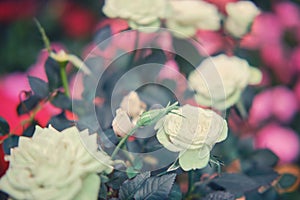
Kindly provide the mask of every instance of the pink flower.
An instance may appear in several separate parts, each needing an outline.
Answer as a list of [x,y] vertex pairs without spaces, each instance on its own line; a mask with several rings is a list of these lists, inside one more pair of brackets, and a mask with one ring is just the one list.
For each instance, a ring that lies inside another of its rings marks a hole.
[[292,129],[286,128],[274,123],[271,123],[262,128],[257,134],[255,138],[255,148],[259,149],[263,148],[267,148],[271,150],[279,157],[280,161],[280,163],[288,163],[292,162],[298,157],[300,148],[299,147],[299,136]]
[[196,46],[201,54],[205,56],[210,55],[217,53],[223,49],[225,44],[224,38],[219,32],[200,30],[198,30],[196,34],[196,37],[199,43],[197,46],[196,44]]
[[291,121],[295,114],[298,110],[299,106],[295,94],[291,90],[283,86],[278,86],[271,89],[265,91],[255,96],[249,114],[249,124],[256,126],[260,124],[264,121],[271,118],[273,116],[280,121],[286,123]]
[[300,13],[298,6],[290,2],[282,2],[275,5],[274,10],[281,24],[285,27],[294,27],[299,25]]
[[256,95],[254,99],[253,98],[252,106],[249,113],[249,123],[252,125],[256,125],[265,120],[269,118],[272,114],[272,92],[271,90],[268,90]]

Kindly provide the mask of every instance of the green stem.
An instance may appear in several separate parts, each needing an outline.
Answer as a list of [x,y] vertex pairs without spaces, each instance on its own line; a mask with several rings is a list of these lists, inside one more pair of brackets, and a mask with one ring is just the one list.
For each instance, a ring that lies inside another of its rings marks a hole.
[[139,40],[139,32],[140,31],[136,30],[136,37],[134,47],[132,54],[130,58],[130,62],[129,60],[128,65],[129,63],[128,67],[132,67],[133,64],[137,53],[137,51]]
[[135,131],[140,127],[136,126],[124,137],[123,137],[119,143],[114,150],[111,156],[111,159],[113,159],[125,143],[129,137],[135,133]]
[[194,172],[195,171],[192,170],[188,171],[188,188],[187,195],[185,196],[189,196],[193,189],[194,179],[193,181],[194,177]]
[[69,97],[70,97],[70,93],[69,88],[67,77],[66,70],[66,64],[68,63],[63,62],[65,63],[60,63],[60,73],[62,81],[63,87],[65,91],[65,94]]
[[246,119],[248,115],[248,114],[244,105],[241,99],[237,102],[236,106],[239,111],[243,119]]

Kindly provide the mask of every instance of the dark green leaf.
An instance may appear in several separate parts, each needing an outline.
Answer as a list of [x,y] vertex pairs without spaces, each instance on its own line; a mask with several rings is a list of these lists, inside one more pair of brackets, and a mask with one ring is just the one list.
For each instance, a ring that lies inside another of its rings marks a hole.
[[100,190],[98,196],[99,199],[107,199],[107,194],[108,190],[105,184],[105,182],[104,184],[101,180]]
[[42,98],[44,98],[48,96],[49,92],[49,90],[48,83],[39,78],[30,76],[28,76],[28,78],[31,89],[36,96]]
[[18,115],[22,115],[28,113],[37,106],[40,100],[39,96],[33,95],[31,96],[27,99],[23,101],[18,105],[17,110]]
[[62,83],[60,73],[60,68],[59,63],[55,61],[55,60],[50,57],[49,57],[46,62],[45,65],[45,69],[48,80],[49,88],[50,91],[54,91],[53,90],[58,88],[62,86]]
[[133,167],[129,167],[126,169],[126,173],[129,179],[131,179],[135,177],[139,172],[134,168]]
[[232,194],[228,192],[222,191],[216,191],[214,192],[213,192],[209,194],[206,196],[205,197],[203,200],[235,200],[235,195]]
[[167,199],[172,187],[175,180],[176,174],[168,174],[158,177],[156,176],[148,178],[142,186],[138,190],[133,197],[137,200],[144,200],[146,199],[151,200],[156,200]]
[[53,127],[59,131],[61,131],[72,126],[74,126],[74,122],[67,119],[64,113],[63,112],[60,114],[52,117],[48,123],[49,124],[53,126]]
[[10,155],[10,149],[15,147],[18,146],[19,138],[19,136],[13,135],[9,137],[4,140],[2,145],[3,147],[4,152],[6,155]]
[[22,135],[23,136],[28,137],[32,137],[34,133],[36,124],[35,122],[33,123],[29,126],[29,127],[25,129]]
[[8,123],[4,118],[0,117],[0,136],[3,136],[9,133],[10,132],[10,128]]
[[181,200],[182,198],[182,193],[178,184],[174,184],[168,197],[168,199],[177,200]]
[[279,182],[280,187],[284,189],[287,189],[294,185],[297,180],[297,177],[291,174],[283,174],[280,179]]
[[250,191],[259,188],[260,184],[259,184],[253,180],[249,177],[243,174],[235,174],[225,173],[220,176],[212,180],[209,185],[210,186],[213,188],[220,187],[217,189],[222,189],[222,188],[229,192],[234,193],[232,194],[240,195],[248,191]]
[[150,177],[150,172],[146,172],[141,174],[140,174],[135,177],[134,179],[130,180],[126,180],[122,185],[119,191],[119,198],[122,200],[133,199],[134,194],[136,193],[138,189],[142,186],[147,179],[148,178]]
[[180,68],[180,71],[187,75],[192,71],[200,64],[201,60],[202,59],[203,59],[198,52],[198,51],[195,47],[195,45],[200,45],[200,44],[195,42],[191,43],[191,39],[190,41],[181,39],[174,38],[174,48],[176,52],[175,60],[178,64]]
[[57,93],[51,101],[52,104],[57,107],[60,108],[68,110],[71,110],[72,106],[72,102],[70,98],[65,95],[65,94],[61,92],[57,92]]
[[278,158],[273,152],[268,149],[261,149],[256,151],[241,162],[242,163],[242,167],[244,171],[252,170],[254,168],[260,168],[273,167],[277,164],[278,160]]
[[111,174],[109,175],[109,179],[110,179],[108,183],[107,184],[107,185],[115,190],[116,190],[120,189],[121,185],[125,182],[124,181],[128,179],[128,178],[125,172],[124,173],[125,169],[124,168],[124,171],[115,171]]
[[248,175],[253,180],[261,186],[265,186],[270,185],[273,181],[274,180],[278,177],[278,173],[276,172],[271,168],[253,168],[253,170],[247,172],[246,175]]

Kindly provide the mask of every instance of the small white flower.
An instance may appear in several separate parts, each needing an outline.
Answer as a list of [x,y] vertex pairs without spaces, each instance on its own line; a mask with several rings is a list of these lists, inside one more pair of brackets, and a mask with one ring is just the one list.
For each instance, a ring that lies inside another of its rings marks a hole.
[[226,139],[228,130],[226,121],[221,116],[210,110],[206,110],[201,108],[188,105],[185,105],[177,110],[174,110],[173,113],[169,113],[156,124],[155,129],[158,130],[157,135],[158,141],[167,149],[174,152],[179,152],[179,163],[182,169],[186,171],[193,169],[197,169],[204,168],[208,164],[210,157],[210,152],[215,144]]
[[172,11],[170,15],[167,17],[166,22],[167,27],[175,31],[174,34],[179,37],[191,37],[196,33],[197,29],[210,30],[218,30],[220,27],[220,16],[217,7],[212,4],[203,1],[195,0],[170,0],[171,7]]
[[225,29],[232,35],[237,38],[241,37],[247,33],[254,19],[257,15],[259,15],[260,11],[256,6],[255,4],[249,1],[237,1],[239,2],[234,2],[226,4],[226,11],[228,15],[228,16],[225,22]]
[[84,147],[81,141],[80,137],[84,137],[89,141],[93,141],[94,144],[88,148],[97,148],[96,139],[96,134],[89,136],[88,131],[79,132],[76,127],[71,127],[60,132],[51,127],[43,129],[36,125],[36,130],[32,138],[29,138],[21,136],[19,140],[19,146],[11,150],[11,155],[7,157],[10,162],[9,168],[5,175],[0,179],[0,189],[9,194],[14,199],[51,200],[64,199],[62,200],[83,199],[97,199],[100,182],[100,177],[96,174],[105,171],[110,172],[112,168],[109,164],[113,163],[108,155],[95,149],[93,151],[98,154],[98,158],[101,158],[101,162],[95,159]]
[[131,91],[128,95],[124,97],[120,105],[120,108],[125,111],[126,111],[129,117],[136,118],[140,116],[146,109],[146,104],[142,101],[140,99],[138,95],[135,91]]
[[197,102],[201,105],[205,106],[209,106],[220,110],[224,110],[238,102],[243,91],[248,84],[257,84],[262,80],[262,75],[260,71],[256,68],[250,66],[246,60],[234,56],[230,57],[223,54],[217,56],[203,60],[197,69],[190,74],[189,79],[189,86],[196,92],[195,97]]
[[139,29],[145,27],[155,28],[159,28],[161,23],[161,19],[165,18],[167,14],[168,6],[168,0],[134,0],[136,1],[128,0],[106,0],[103,8],[103,12],[110,18],[120,18],[128,20],[129,26],[133,29]]
[[115,118],[114,119],[112,123],[113,131],[114,129],[115,134],[121,137],[123,137],[127,135],[131,130],[134,126],[130,119],[128,115],[125,111],[121,109],[117,109]]

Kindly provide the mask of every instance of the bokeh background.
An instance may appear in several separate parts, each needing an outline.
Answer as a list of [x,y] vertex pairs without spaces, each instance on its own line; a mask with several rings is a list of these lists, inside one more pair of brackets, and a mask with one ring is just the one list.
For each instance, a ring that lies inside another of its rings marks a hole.
[[[299,170],[300,162],[299,156],[300,114],[300,9],[300,0],[287,1],[273,0],[253,0],[258,7],[262,9],[262,13],[254,22],[251,33],[242,40],[241,45],[236,54],[247,59],[253,66],[258,66],[264,73],[263,83],[259,87],[259,91],[254,93],[251,89],[243,96],[249,113],[248,121],[241,121],[232,114],[228,122],[235,135],[228,140],[236,141],[250,136],[254,141],[253,148],[270,148],[280,159],[282,170],[294,171],[299,180],[300,174]],[[106,18],[101,11],[103,0],[17,0],[0,0],[0,115],[8,120],[10,124],[18,124],[21,119],[16,113],[15,109],[19,102],[18,92],[29,89],[26,78],[26,74],[44,76],[39,62],[45,59],[45,53],[41,51],[44,47],[40,34],[32,18],[37,18],[45,29],[50,40],[54,47],[67,49],[71,53],[81,56],[90,42],[96,39],[98,29]],[[213,48],[211,55],[217,54],[222,48],[222,39],[215,35],[199,33],[207,43],[211,44]],[[57,112],[52,106],[40,113],[41,123],[45,125],[49,119],[49,116]],[[206,0],[217,5],[222,10],[227,2],[231,2],[236,0]],[[290,199],[297,199],[300,191],[294,188]],[[1,160],[0,167],[1,174],[8,165]]]

